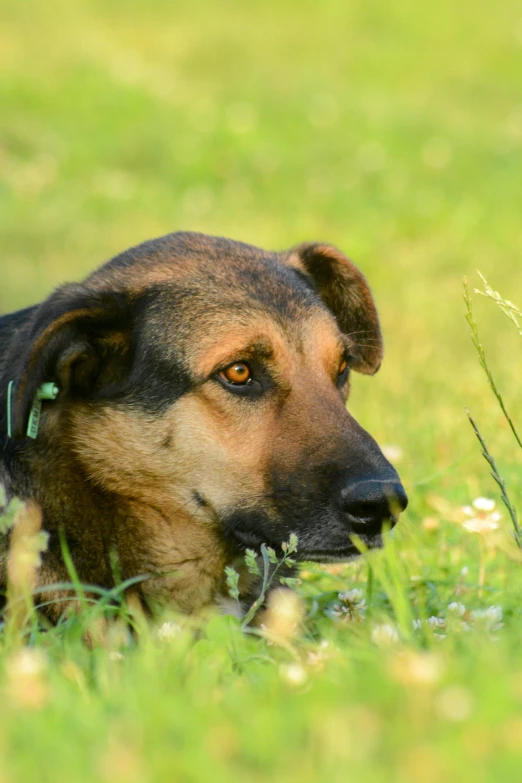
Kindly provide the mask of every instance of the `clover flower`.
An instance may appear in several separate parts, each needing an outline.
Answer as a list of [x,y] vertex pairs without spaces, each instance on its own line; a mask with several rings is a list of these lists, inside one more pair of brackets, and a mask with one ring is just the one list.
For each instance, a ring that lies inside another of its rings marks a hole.
[[43,650],[32,647],[23,647],[10,655],[7,659],[5,664],[6,684],[8,697],[12,703],[18,707],[33,709],[40,709],[48,700],[48,687],[47,678],[48,660]]
[[361,619],[364,615],[367,607],[362,589],[355,588],[354,589],[338,593],[339,602],[334,604],[328,612],[329,616],[338,620],[340,619],[345,621]]
[[495,501],[484,497],[479,497],[474,500],[470,506],[466,506],[462,509],[467,518],[462,524],[465,529],[469,532],[481,535],[485,535],[497,529],[498,529],[501,516],[499,512],[495,510]]
[[372,640],[378,647],[386,647],[395,644],[399,639],[399,635],[396,628],[393,625],[385,623],[386,624],[375,625],[372,630],[371,635]]
[[305,613],[305,609],[302,598],[295,592],[284,588],[278,588],[271,591],[268,598],[268,603],[261,626],[261,630],[268,643],[284,645],[290,642],[299,632]]
[[172,621],[166,621],[157,629],[156,634],[157,638],[163,641],[175,638],[180,636],[183,630],[179,624]]
[[461,617],[465,614],[466,608],[464,604],[457,602],[453,602],[448,605],[448,611],[453,614],[457,615]]
[[498,605],[493,605],[485,609],[475,610],[470,613],[472,620],[479,624],[484,625],[488,631],[496,631],[501,629],[505,625],[502,621],[503,617],[502,607]]
[[297,662],[279,666],[279,671],[281,678],[288,684],[294,687],[302,686],[308,680],[308,675],[304,666]]

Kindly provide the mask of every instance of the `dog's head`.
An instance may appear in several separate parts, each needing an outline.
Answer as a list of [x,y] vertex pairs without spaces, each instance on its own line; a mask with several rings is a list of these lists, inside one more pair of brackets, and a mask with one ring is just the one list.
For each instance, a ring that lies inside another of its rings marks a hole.
[[375,305],[364,277],[342,253],[327,244],[303,244],[286,253],[269,253],[240,243],[193,234],[175,234],[126,252],[90,277],[83,285],[63,286],[39,308],[26,352],[10,358],[16,369],[12,417],[14,436],[23,437],[33,398],[42,381],[53,381],[61,389],[55,402],[45,403],[39,447],[50,449],[53,438],[66,439],[85,476],[105,491],[160,507],[175,533],[178,517],[186,536],[204,530],[239,550],[266,542],[278,549],[293,531],[299,537],[298,557],[321,562],[348,558],[357,552],[351,538],[356,534],[370,547],[380,544],[383,525],[393,525],[408,501],[399,479],[373,439],[346,410],[352,370],[373,375],[381,363],[382,343]]

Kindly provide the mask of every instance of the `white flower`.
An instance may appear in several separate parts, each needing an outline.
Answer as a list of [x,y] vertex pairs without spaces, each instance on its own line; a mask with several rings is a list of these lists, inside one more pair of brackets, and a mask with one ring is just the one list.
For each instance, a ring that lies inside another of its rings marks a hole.
[[492,511],[495,507],[495,502],[494,500],[482,497],[480,497],[475,499],[472,503],[472,505],[476,510],[487,513]]
[[470,613],[473,620],[484,624],[489,631],[496,631],[501,629],[504,625],[502,621],[503,617],[502,607],[498,605],[492,605],[486,609],[480,610],[475,610]]
[[483,535],[498,529],[501,516],[499,512],[495,510],[495,501],[485,498],[479,497],[474,500],[471,506],[466,506],[462,509],[465,515],[469,518],[463,522],[463,527],[469,532]]
[[412,621],[412,626],[414,630],[420,630],[422,627],[422,620],[420,619],[416,619]]
[[302,599],[296,592],[283,588],[278,588],[270,592],[267,609],[264,615],[263,632],[268,640],[277,644],[283,644],[298,634],[304,615],[304,607]]
[[363,600],[363,591],[355,587],[354,589],[344,592],[338,594],[339,600],[344,603],[355,604]]
[[157,638],[163,641],[174,638],[178,636],[182,633],[182,629],[180,625],[174,622],[170,621],[166,621],[158,628],[157,633]]
[[483,518],[477,517],[467,520],[463,523],[463,527],[469,532],[483,535],[498,529],[499,526],[498,521],[501,515],[496,512]]
[[338,596],[340,603],[336,603],[326,612],[328,616],[335,618],[341,618],[344,620],[357,620],[364,615],[366,608],[366,602],[363,596],[363,591],[357,588],[351,590],[339,593]]
[[434,616],[430,616],[427,621],[431,628],[435,629],[439,628],[444,627],[445,623],[444,619]]
[[42,674],[47,667],[47,658],[44,652],[40,648],[28,647],[23,647],[11,656],[6,663],[6,668],[12,677],[23,677],[27,678],[36,677]]
[[372,641],[379,646],[383,647],[392,645],[399,640],[399,636],[395,627],[390,624],[381,624],[373,627],[371,634]]
[[305,683],[307,679],[307,673],[305,668],[300,663],[294,663],[286,665],[282,665],[279,669],[281,677],[289,684],[293,686],[299,686]]
[[457,602],[453,602],[448,605],[448,610],[450,613],[459,615],[461,617],[466,613],[466,606],[461,603]]

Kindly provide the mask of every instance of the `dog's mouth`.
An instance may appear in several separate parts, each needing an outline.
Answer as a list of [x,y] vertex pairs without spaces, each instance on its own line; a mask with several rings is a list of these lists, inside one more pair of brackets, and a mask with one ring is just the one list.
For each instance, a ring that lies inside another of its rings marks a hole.
[[291,526],[282,522],[276,525],[260,513],[256,514],[233,513],[229,515],[221,516],[214,511],[213,516],[219,523],[225,539],[233,548],[235,556],[241,556],[248,549],[260,554],[263,545],[274,550],[279,560],[285,556],[283,545],[289,541],[291,533],[297,534],[297,550],[290,555],[292,559],[298,562],[336,563],[350,561],[365,551],[383,547],[383,537],[397,523],[397,518],[390,515],[389,518],[344,516],[342,520],[327,519],[322,522]]
[[[383,544],[382,531],[368,535],[357,534],[357,538],[362,542],[363,547],[359,547],[350,540],[339,546],[319,548],[307,546],[298,546],[296,552],[292,554],[292,559],[301,562],[336,563],[349,561],[360,555],[363,548],[372,549],[381,548]],[[249,549],[259,552],[262,545],[273,548],[279,558],[283,556],[282,542],[271,541],[260,535],[251,531],[236,528],[231,534],[231,538],[241,551]]]

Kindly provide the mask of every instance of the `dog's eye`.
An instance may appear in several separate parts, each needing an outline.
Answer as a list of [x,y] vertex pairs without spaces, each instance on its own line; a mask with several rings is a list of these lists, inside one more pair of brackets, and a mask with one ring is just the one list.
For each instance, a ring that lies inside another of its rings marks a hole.
[[245,385],[252,382],[250,367],[248,365],[242,362],[236,362],[219,373],[220,377],[229,383],[236,385]]
[[346,355],[341,362],[338,370],[338,374],[337,383],[339,387],[343,387],[347,380],[350,364],[350,357]]

